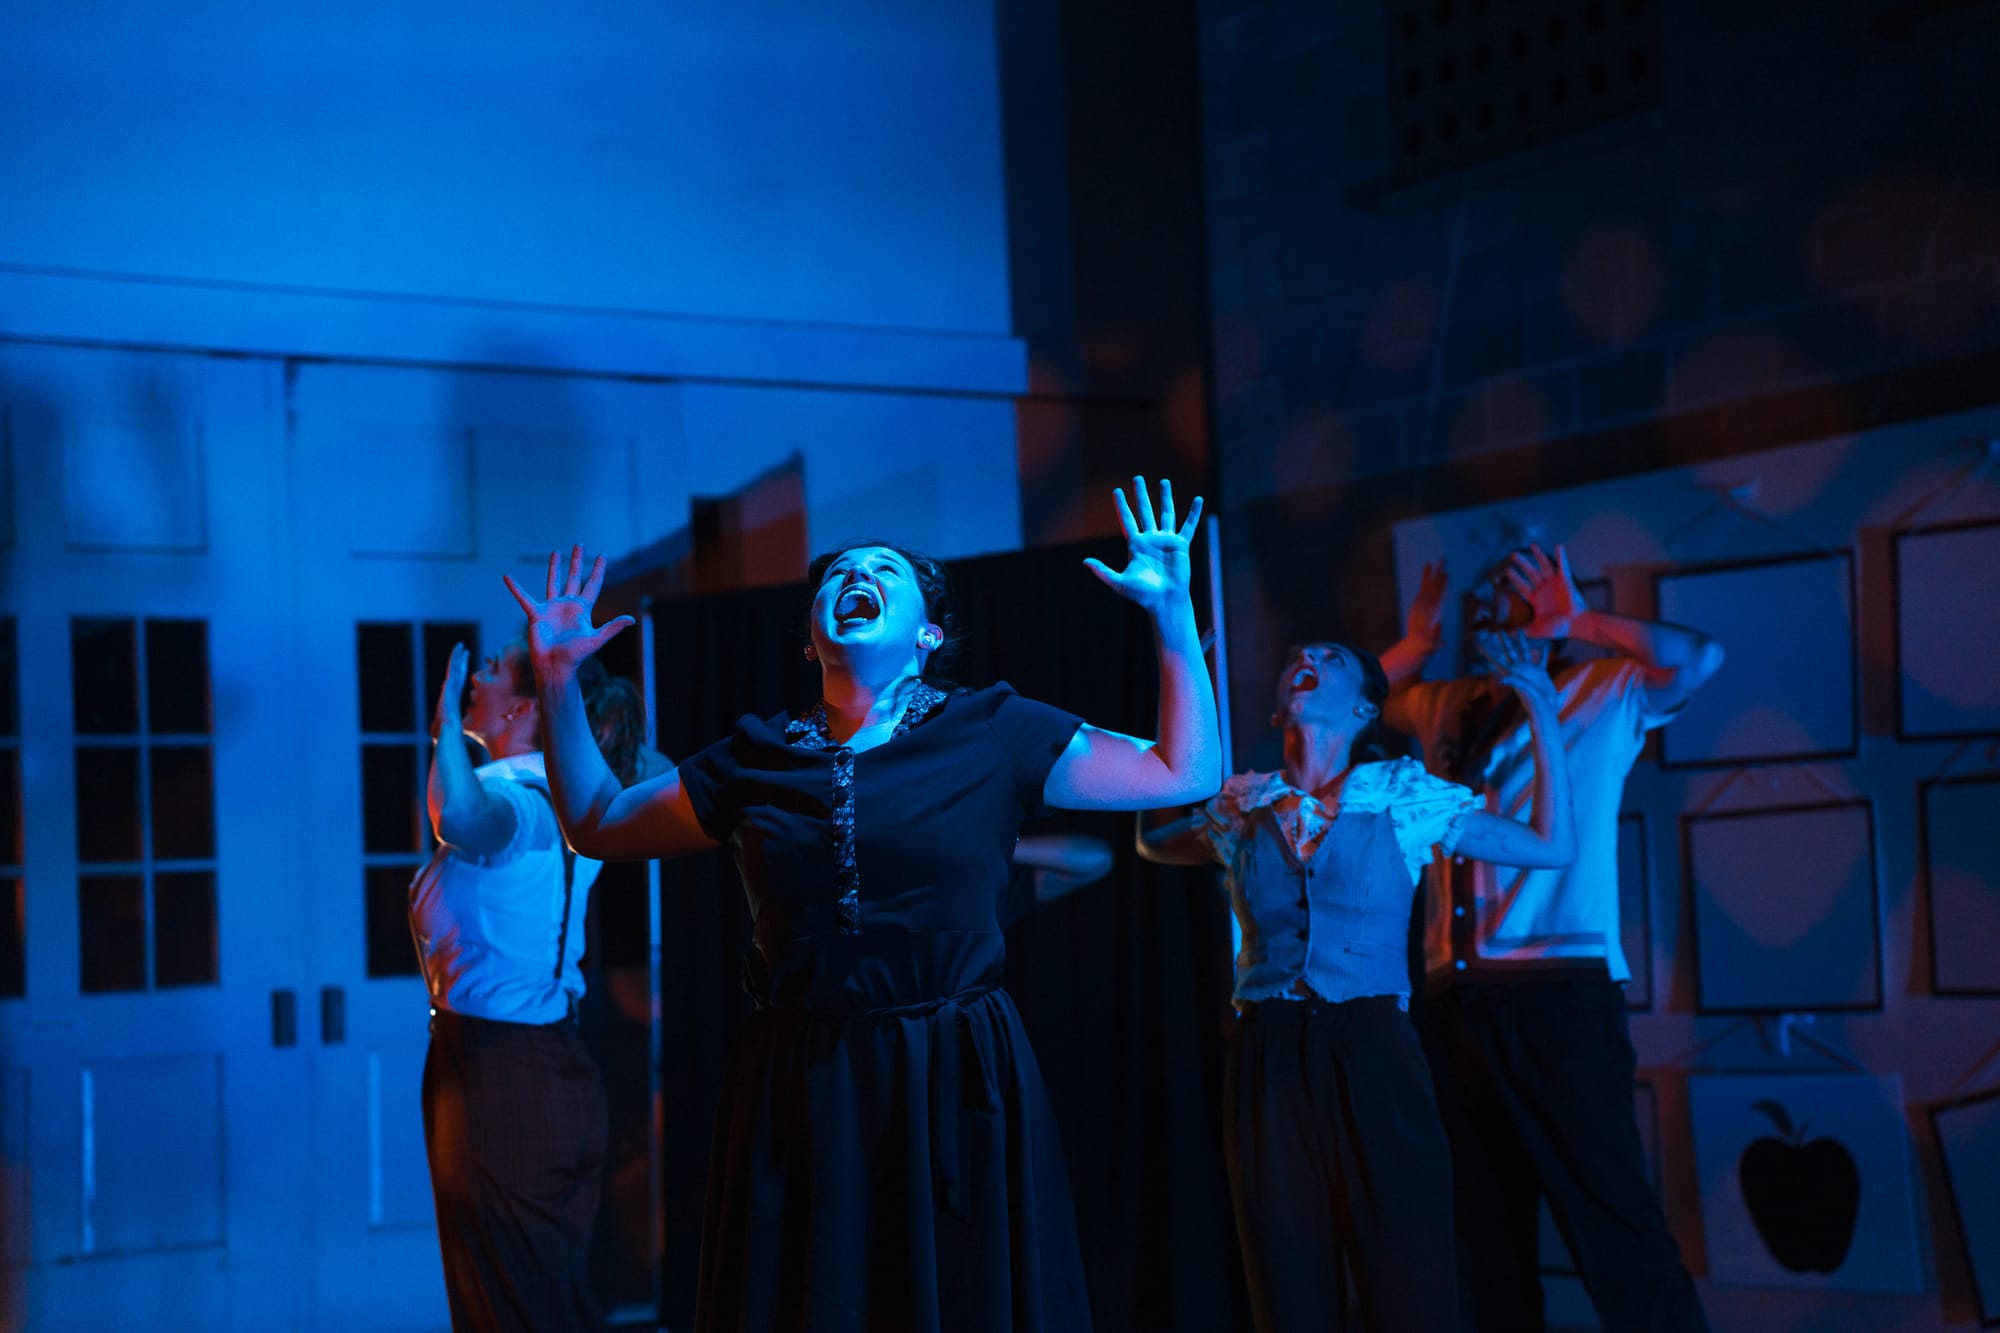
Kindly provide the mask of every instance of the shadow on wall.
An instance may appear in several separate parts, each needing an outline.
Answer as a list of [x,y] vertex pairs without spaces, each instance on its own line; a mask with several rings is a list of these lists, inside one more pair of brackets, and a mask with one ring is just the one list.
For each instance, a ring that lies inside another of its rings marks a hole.
[[686,526],[652,539],[609,563],[601,604],[605,615],[637,614],[642,598],[661,600],[754,587],[775,586],[797,582],[809,562],[804,456],[795,452],[727,495],[691,497]]
[[[1159,398],[1080,398],[1039,392],[1016,402],[1015,417],[1023,546],[1034,548],[1116,536],[1115,510],[1105,502],[1108,492],[1138,475],[1172,478],[1183,497],[1211,491],[1204,382],[1198,368],[1185,371]],[[1039,366],[1033,373],[1038,383],[1049,377]]]

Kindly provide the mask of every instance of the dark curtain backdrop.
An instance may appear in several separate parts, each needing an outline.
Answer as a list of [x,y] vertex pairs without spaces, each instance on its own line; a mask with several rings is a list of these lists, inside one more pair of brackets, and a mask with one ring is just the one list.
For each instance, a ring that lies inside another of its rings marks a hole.
[[[1228,910],[1212,873],[1151,866],[1130,852],[1132,816],[1055,812],[1034,827],[1087,833],[1112,843],[1118,859],[1108,878],[1025,916],[1010,932],[1008,978],[1046,1077],[1063,1132],[1097,1325],[1102,1330],[1215,1330],[1249,1326],[1221,1156],[1219,1090],[1230,979]],[[1148,736],[1154,732],[1157,675],[1151,633],[1144,617],[1097,582],[1080,563],[1087,553],[1115,562],[1116,545],[1092,544],[981,558],[952,565],[969,638],[955,677],[972,686],[1000,680],[1106,727]],[[748,1004],[738,981],[750,925],[734,867],[724,850],[662,866],[663,1187],[666,1224],[661,1319],[671,1329],[691,1323],[709,1139],[725,1054]],[[797,585],[656,604],[659,747],[677,761],[729,731],[738,715],[799,708],[817,697],[817,671],[802,659],[805,590]]]

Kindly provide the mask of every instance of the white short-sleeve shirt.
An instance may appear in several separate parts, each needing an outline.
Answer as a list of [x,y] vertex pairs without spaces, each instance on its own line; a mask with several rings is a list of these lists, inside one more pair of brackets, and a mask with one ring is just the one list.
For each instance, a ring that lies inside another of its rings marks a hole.
[[[1449,858],[1438,856],[1427,874],[1425,949],[1427,975],[1452,973],[1460,962],[1506,964],[1602,959],[1613,982],[1631,977],[1620,939],[1617,824],[1625,778],[1642,750],[1647,732],[1670,721],[1673,713],[1656,711],[1649,702],[1645,667],[1628,657],[1585,662],[1563,671],[1556,680],[1562,741],[1569,763],[1578,851],[1574,864],[1562,869],[1524,869],[1469,862],[1474,889],[1473,958],[1455,957]],[[1493,744],[1482,787],[1489,812],[1526,821],[1532,806],[1534,770],[1530,731],[1524,719]],[[1408,701],[1427,760],[1434,770],[1480,680],[1454,680],[1415,686]]]
[[490,762],[474,771],[487,792],[507,802],[515,813],[515,832],[506,847],[486,857],[441,844],[410,886],[410,909],[416,947],[434,1006],[471,1017],[536,1024],[562,1020],[585,989],[580,968],[588,894],[601,864],[576,856],[565,888],[565,850],[551,803],[536,787],[546,790],[544,758],[538,750]]

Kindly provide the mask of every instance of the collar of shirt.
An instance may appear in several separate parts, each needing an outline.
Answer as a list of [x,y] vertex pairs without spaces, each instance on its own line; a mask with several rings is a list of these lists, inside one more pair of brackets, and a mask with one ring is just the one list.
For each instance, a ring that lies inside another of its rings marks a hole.
[[[788,722],[785,734],[789,743],[802,749],[837,749],[844,746],[833,738],[828,727],[825,702],[822,698],[813,708]],[[925,720],[945,702],[947,694],[926,682],[918,680],[889,739],[895,739]]]
[[1236,816],[1246,824],[1258,809],[1269,807],[1280,832],[1300,862],[1313,856],[1342,809],[1361,814],[1380,812],[1413,795],[1412,786],[1423,778],[1421,766],[1408,759],[1354,765],[1341,779],[1314,795],[1291,785],[1281,770],[1268,773],[1248,773],[1231,779],[1226,789],[1234,802]]
[[[1254,776],[1241,793],[1239,809],[1246,819],[1262,808],[1270,807],[1279,830],[1298,859],[1304,862],[1312,857],[1325,837],[1340,809],[1347,785],[1346,779],[1332,785],[1323,796],[1303,791],[1289,782],[1281,770]],[[1356,770],[1350,770],[1347,777],[1351,778]]]
[[544,753],[539,750],[531,750],[487,762],[475,770],[476,776],[485,777],[529,778],[545,783],[547,779]]

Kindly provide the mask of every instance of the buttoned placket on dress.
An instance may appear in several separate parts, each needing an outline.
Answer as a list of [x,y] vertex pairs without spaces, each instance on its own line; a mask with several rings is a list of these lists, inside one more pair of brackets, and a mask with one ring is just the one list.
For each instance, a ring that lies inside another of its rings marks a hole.
[[[811,711],[789,722],[786,731],[788,743],[801,749],[833,751],[831,820],[835,855],[836,912],[840,934],[849,935],[861,934],[861,914],[855,824],[855,769],[858,750],[834,740],[827,725],[825,700],[821,700]],[[892,741],[934,713],[947,697],[943,691],[919,681],[888,741]]]

